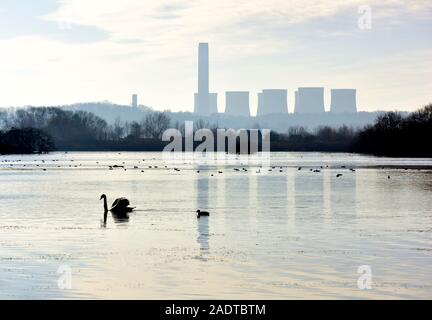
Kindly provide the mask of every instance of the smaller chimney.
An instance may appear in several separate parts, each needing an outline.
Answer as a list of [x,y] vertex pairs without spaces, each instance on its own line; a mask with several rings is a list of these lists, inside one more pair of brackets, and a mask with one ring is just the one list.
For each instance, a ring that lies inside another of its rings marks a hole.
[[132,97],[132,108],[137,108],[138,106],[138,96],[137,94],[133,94]]

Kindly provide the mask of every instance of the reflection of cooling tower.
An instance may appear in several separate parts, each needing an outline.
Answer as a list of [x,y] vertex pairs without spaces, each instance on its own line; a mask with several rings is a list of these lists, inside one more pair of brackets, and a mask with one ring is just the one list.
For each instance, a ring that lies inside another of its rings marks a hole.
[[249,91],[231,91],[226,93],[226,105],[225,114],[229,115],[238,116],[245,116],[250,117],[249,104]]
[[261,94],[258,95],[258,105],[257,116],[269,114],[288,114],[287,97],[287,89],[269,89],[267,90],[263,90]]
[[[218,113],[217,102],[217,93],[209,93],[209,115],[216,113]],[[195,113],[199,113],[198,110],[198,95],[196,92],[194,95],[194,111]],[[202,114],[201,112],[200,114]]]
[[297,113],[316,113],[325,112],[324,105],[324,88],[320,87],[315,88],[311,87],[309,88],[299,88],[296,94],[295,111]]
[[357,112],[356,101],[356,89],[331,89],[331,106],[330,108],[331,112],[349,112],[353,113]]

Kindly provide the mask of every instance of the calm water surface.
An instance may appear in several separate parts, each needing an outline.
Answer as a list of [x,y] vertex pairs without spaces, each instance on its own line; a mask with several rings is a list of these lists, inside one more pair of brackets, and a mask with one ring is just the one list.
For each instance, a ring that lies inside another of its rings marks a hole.
[[[247,162],[247,156],[241,156],[238,164],[217,161],[199,165],[191,161],[180,160],[175,164],[162,162],[161,153],[53,153],[48,155],[0,156],[0,298],[153,298],[157,299],[256,298],[268,299],[309,298],[432,298],[432,169],[432,159],[397,159],[368,157],[348,154],[288,153],[271,154],[271,162],[261,168]],[[126,196],[137,209],[125,222],[109,214],[106,226],[102,224],[103,204],[99,199],[102,193],[107,194],[109,205],[117,197]],[[372,289],[363,291],[358,288],[358,266],[369,265],[372,271]],[[71,272],[71,289],[58,286],[67,270]],[[195,212],[199,208],[210,211],[210,217],[197,220]],[[110,170],[107,165],[117,165],[126,167]]]

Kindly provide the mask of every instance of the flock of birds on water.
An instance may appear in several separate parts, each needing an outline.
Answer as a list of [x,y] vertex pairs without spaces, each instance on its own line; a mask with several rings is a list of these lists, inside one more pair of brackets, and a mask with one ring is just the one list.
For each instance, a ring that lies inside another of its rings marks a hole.
[[[134,210],[136,207],[131,207],[128,199],[123,197],[115,199],[115,200],[112,204],[110,209],[108,209],[107,200],[107,196],[103,193],[100,198],[100,200],[104,200],[104,220],[106,223],[106,216],[108,211],[109,211],[118,216],[126,215]],[[318,168],[309,168],[297,167],[298,171],[309,169],[310,172],[319,173],[324,169],[329,168],[328,164],[327,166],[321,166]],[[108,165],[108,170],[121,169],[127,172],[127,169],[124,161],[120,164]],[[198,219],[202,217],[208,217],[211,213],[199,209],[196,211]],[[36,164],[36,167],[41,167],[42,171],[47,171],[48,169],[40,166],[50,162],[47,160],[41,159],[43,160],[34,160],[34,162],[40,162],[40,164]],[[272,166],[267,169],[270,172],[274,171],[282,173],[284,168],[283,166]],[[14,167],[14,163],[22,161],[20,160],[2,160],[1,163],[9,163],[9,167]],[[169,170],[168,166],[148,165],[147,169],[161,169],[163,168]],[[231,168],[236,172],[248,172],[248,169],[244,167],[235,167]],[[82,167],[82,163],[78,164],[70,164],[63,167],[75,168]],[[138,165],[134,165],[131,169],[145,171],[141,166],[141,169]],[[357,171],[353,168],[348,168],[342,165],[339,169],[347,169],[352,172]],[[180,173],[181,169],[177,167],[173,167],[172,170]],[[257,174],[261,173],[262,165],[256,171]],[[343,173],[337,173],[336,178],[342,177]],[[217,174],[223,174],[223,171],[217,170]],[[58,162],[58,159],[52,159],[51,162]],[[61,168],[61,165],[57,165],[56,168]],[[75,160],[71,158],[70,162],[74,162]],[[215,173],[211,173],[210,176],[213,177]],[[21,166],[26,168],[26,163]],[[199,174],[201,170],[195,171]],[[99,164],[99,160],[94,163]],[[386,178],[391,179],[390,175]],[[143,163],[147,160],[143,159]],[[140,160],[138,164],[142,164]],[[154,157],[152,160],[156,160]],[[408,168],[404,169],[408,171]]]
[[[122,164],[108,165],[108,170],[121,169],[127,172],[127,169],[124,161]],[[284,172],[283,169],[288,167],[280,166],[272,166],[267,169],[269,173],[270,172],[275,171]],[[21,162],[21,160],[2,160],[1,163],[6,163],[10,162],[9,165],[10,168],[14,167],[14,162]],[[168,166],[163,166],[163,167],[155,165],[150,165],[146,168],[151,169],[156,169],[163,168],[169,170]],[[235,167],[232,169],[237,172],[248,172],[248,169],[244,167],[239,168]],[[71,164],[62,167],[75,168],[82,167],[82,163],[78,164]],[[323,165],[319,167],[321,168],[317,169],[310,168],[309,171],[316,173],[322,172],[320,171],[324,169]],[[139,170],[143,173],[145,172],[143,167],[135,165],[130,169]],[[46,171],[49,169],[43,167],[42,168],[40,164],[36,164],[36,167],[41,167],[41,171]],[[40,161],[44,165],[49,161],[41,160],[32,160],[35,162]],[[181,172],[181,169],[177,167],[173,167],[172,169],[177,172]],[[257,174],[261,173],[262,165],[256,171]],[[337,173],[336,176],[338,178],[344,175],[341,173]],[[224,172],[220,170],[215,171],[220,175]],[[56,159],[52,159],[51,162],[57,162],[61,160]],[[304,168],[298,166],[298,171],[300,171]],[[356,170],[352,168],[349,168],[350,171],[355,172]],[[346,169],[346,166],[341,166],[340,169]],[[57,165],[56,168],[62,168],[61,165]],[[24,164],[23,163],[22,167],[24,168],[28,165]],[[211,173],[210,176],[213,177],[215,173]],[[72,158],[69,162],[75,162]],[[198,170],[196,172],[200,174],[201,170]],[[99,160],[94,163],[99,164]],[[329,168],[328,164],[325,168]],[[156,160],[154,157],[152,160]],[[138,162],[140,165],[141,161]],[[145,159],[142,160],[145,162]],[[387,177],[390,179],[390,176]]]
[[[120,165],[108,165],[109,170],[119,169],[123,169],[124,171],[128,170],[125,165],[125,161]],[[271,173],[273,170],[277,171],[278,169],[281,174],[283,171],[284,166],[273,166],[267,170]],[[14,167],[14,162],[21,162],[21,160],[2,160],[1,163],[6,163],[11,162],[8,167]],[[325,167],[321,166],[317,169],[310,168],[309,171],[316,173],[319,173]],[[234,171],[239,172],[248,172],[248,169],[243,167],[239,168],[233,168]],[[75,168],[82,167],[82,163],[78,164],[70,165],[64,167]],[[131,169],[140,169],[142,173],[145,173],[144,169],[138,166],[134,165]],[[157,169],[161,166],[154,165],[150,165],[147,169]],[[182,170],[174,166],[173,170],[178,172]],[[257,174],[261,173],[261,165],[256,172]],[[336,176],[338,178],[344,175],[341,173],[337,173]],[[217,173],[222,175],[223,171],[219,170],[218,169]],[[355,172],[356,170],[350,167],[349,171]],[[44,160],[40,160],[43,165],[47,162]],[[304,168],[298,166],[298,171],[300,171]],[[58,162],[58,159],[53,159],[52,162]],[[341,166],[340,169],[346,169],[346,166]],[[42,171],[47,171],[47,168],[41,168]],[[58,165],[57,164],[56,168],[62,168],[62,166]],[[164,169],[170,169],[165,164]],[[23,164],[22,167],[25,168],[27,164]],[[72,158],[69,162],[75,162]],[[36,164],[36,167],[40,167],[40,164]],[[215,175],[213,173],[209,175],[212,177]],[[195,172],[199,173],[202,171],[198,170]],[[94,163],[99,164],[99,160]],[[328,164],[325,168],[329,168]],[[388,176],[388,180],[392,177]],[[405,170],[409,170],[406,167]],[[36,162],[37,160],[33,160]],[[138,162],[141,163],[141,161]]]

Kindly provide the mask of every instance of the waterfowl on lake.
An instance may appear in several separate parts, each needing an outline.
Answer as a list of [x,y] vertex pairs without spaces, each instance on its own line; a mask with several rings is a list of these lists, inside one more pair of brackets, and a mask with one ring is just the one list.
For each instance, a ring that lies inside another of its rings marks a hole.
[[337,174],[336,177],[338,178],[344,175],[342,174]]
[[134,207],[129,207],[130,203],[128,199],[123,197],[119,198],[118,198],[112,203],[111,207],[112,208],[108,210],[107,202],[107,198],[105,194],[101,194],[100,200],[104,199],[104,208],[105,212],[109,211],[120,214],[131,212],[136,208]]
[[202,211],[198,209],[196,212],[197,212],[197,218],[200,218],[202,216],[209,216],[209,212],[205,211]]

